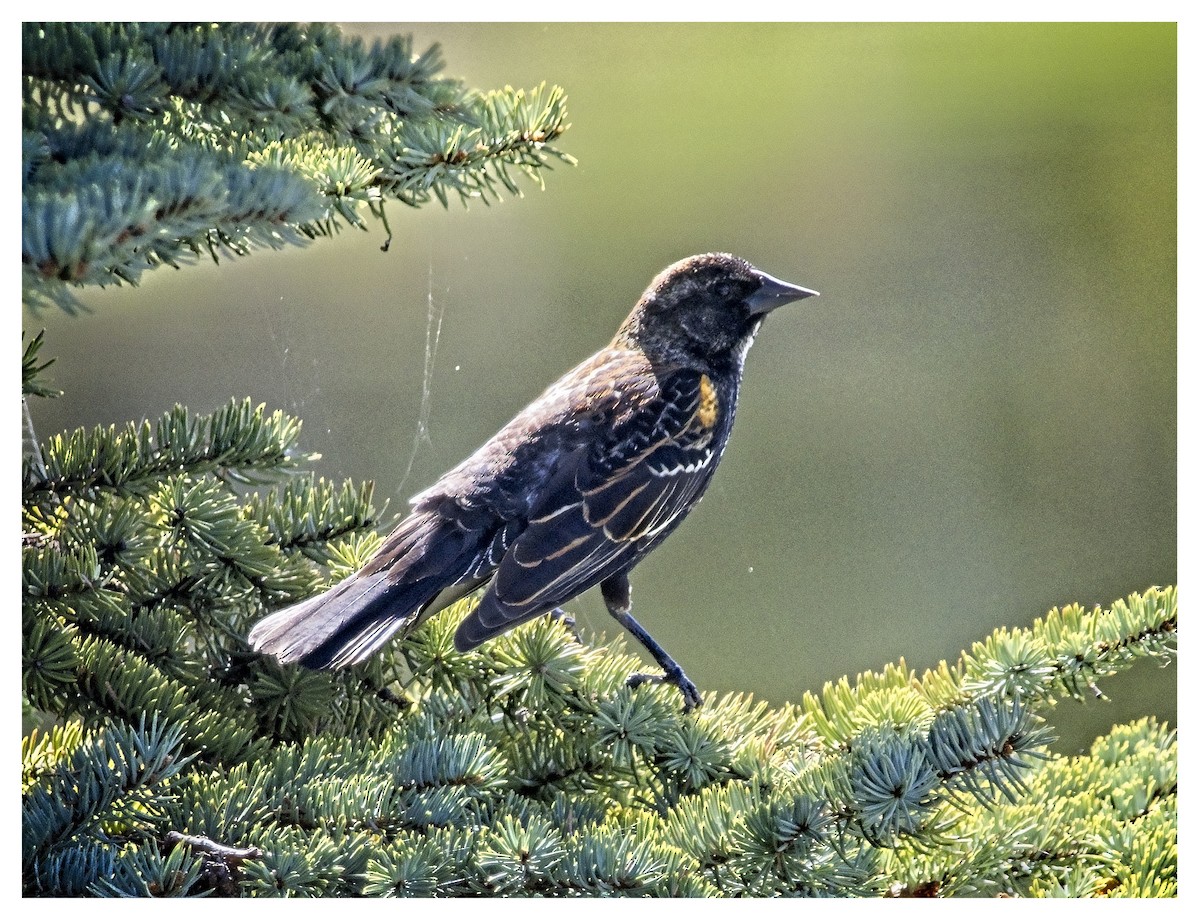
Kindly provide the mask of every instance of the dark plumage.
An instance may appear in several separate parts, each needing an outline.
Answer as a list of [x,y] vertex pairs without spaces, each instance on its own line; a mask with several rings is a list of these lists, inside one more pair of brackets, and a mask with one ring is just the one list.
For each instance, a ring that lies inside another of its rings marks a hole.
[[728,253],[686,258],[663,271],[649,286],[610,344],[563,376],[472,455],[412,500],[412,510],[363,569],[324,593],[270,615],[255,626],[248,639],[257,650],[314,668],[343,667],[366,659],[398,631],[403,637],[429,616],[476,589],[485,589],[479,602],[456,629],[456,646],[464,651],[563,604],[598,583],[609,610],[654,656],[664,676],[633,675],[631,682],[666,681],[680,687],[687,710],[701,703],[699,693],[677,664],[630,616],[628,572],[677,526],[706,490],[731,431],[745,355],[766,313],[780,305],[818,293],[779,281]]

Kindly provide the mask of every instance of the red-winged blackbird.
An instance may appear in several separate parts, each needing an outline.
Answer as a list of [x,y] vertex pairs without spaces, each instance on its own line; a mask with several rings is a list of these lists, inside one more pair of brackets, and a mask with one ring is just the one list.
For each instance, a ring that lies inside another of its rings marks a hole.
[[558,380],[472,455],[412,500],[412,509],[363,569],[325,592],[269,616],[255,626],[248,639],[256,649],[312,668],[341,667],[365,660],[398,631],[403,637],[434,613],[477,589],[486,590],[455,632],[456,647],[462,652],[563,604],[598,583],[609,612],[644,645],[664,671],[664,676],[632,675],[630,684],[662,680],[680,688],[687,710],[700,704],[700,693],[678,665],[631,616],[629,571],[678,525],[707,488],[731,432],[745,356],[766,313],[783,304],[818,293],[774,278],[730,254],[693,255],[665,269],[649,286],[610,344]]

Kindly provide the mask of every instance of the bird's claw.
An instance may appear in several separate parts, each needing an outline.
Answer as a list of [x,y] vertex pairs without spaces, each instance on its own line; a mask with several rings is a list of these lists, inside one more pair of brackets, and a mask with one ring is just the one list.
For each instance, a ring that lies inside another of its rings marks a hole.
[[626,682],[627,686],[632,689],[646,683],[659,684],[663,683],[672,684],[678,688],[684,699],[684,705],[683,712],[688,712],[702,705],[702,698],[696,685],[681,670],[673,673],[662,674],[636,673],[629,676]]
[[548,612],[549,617],[563,626],[571,635],[577,643],[582,643],[582,639],[576,629],[576,620],[574,616],[569,614],[560,607],[557,607]]

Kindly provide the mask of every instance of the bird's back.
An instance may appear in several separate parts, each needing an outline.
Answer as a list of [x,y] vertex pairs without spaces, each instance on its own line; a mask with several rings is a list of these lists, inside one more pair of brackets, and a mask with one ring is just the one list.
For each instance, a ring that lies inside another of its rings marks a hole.
[[659,394],[658,379],[646,357],[636,349],[609,346],[594,354],[558,379],[470,456],[410,500],[415,511],[436,510],[453,519],[478,508],[507,521],[527,517],[543,504],[543,493],[554,480],[554,474],[575,451],[607,441],[610,432],[652,407]]

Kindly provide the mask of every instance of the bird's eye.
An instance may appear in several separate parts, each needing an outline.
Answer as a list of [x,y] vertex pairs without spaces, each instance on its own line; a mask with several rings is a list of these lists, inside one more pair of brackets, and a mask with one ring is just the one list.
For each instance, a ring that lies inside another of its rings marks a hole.
[[732,282],[726,281],[722,281],[717,284],[716,291],[719,297],[723,299],[729,299],[734,298],[737,294],[737,288]]

